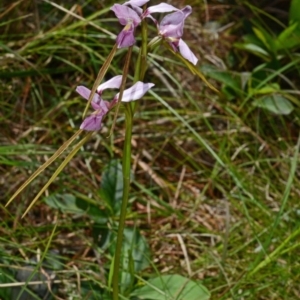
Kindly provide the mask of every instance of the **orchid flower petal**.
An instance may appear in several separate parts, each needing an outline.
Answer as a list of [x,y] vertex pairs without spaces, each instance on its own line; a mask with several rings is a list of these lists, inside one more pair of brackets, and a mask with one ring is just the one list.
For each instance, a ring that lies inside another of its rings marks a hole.
[[124,5],[128,5],[140,7],[147,3],[148,2],[150,1],[148,0],[132,0],[128,1],[122,4]]
[[135,44],[134,30],[134,26],[131,24],[126,25],[123,29],[118,35],[116,41],[118,49],[119,48],[129,47]]
[[[103,100],[99,94],[95,93],[95,94],[93,97],[91,104],[94,110],[98,110],[100,109],[104,112],[106,113],[108,110],[108,102]],[[91,92],[92,91],[83,86],[79,86],[76,88],[76,92],[80,95],[87,100],[88,100]]]
[[131,5],[131,7],[138,15],[139,16],[141,17],[143,12],[143,9],[137,6]]
[[194,54],[185,42],[181,39],[180,39],[178,44],[179,50],[182,56],[193,64],[196,65],[198,61],[197,57]]
[[119,89],[121,85],[122,79],[122,75],[117,75],[104,83],[100,84],[97,89],[97,92],[101,94],[106,89]]
[[105,114],[101,113],[95,113],[97,114],[93,114],[84,119],[83,123],[81,124],[80,129],[88,131],[97,131],[101,129],[102,124],[102,120]]
[[182,11],[179,11],[175,12],[165,16],[162,20],[159,26],[159,31],[161,36],[167,37],[174,38],[178,39],[182,37],[183,33],[184,22],[185,16],[183,12]]
[[99,104],[92,101],[91,103],[91,107],[92,106],[94,110],[101,110],[105,113],[107,113],[110,107],[110,102],[106,101],[105,102],[102,98],[102,100]]
[[[76,91],[78,94],[87,100],[88,100],[91,92],[91,90],[83,86],[77,86]],[[99,102],[96,100],[101,100],[101,97],[97,94],[95,94],[94,97],[96,101],[94,102]]]
[[189,16],[192,12],[192,7],[188,5],[186,6],[182,9],[180,10],[184,13],[185,17],[185,18]]
[[[138,81],[132,87],[125,90],[124,89],[122,100],[120,101],[124,102],[128,102],[132,101],[137,100],[144,96],[144,95],[148,90],[154,86],[154,84],[152,83],[145,83]],[[119,92],[114,98],[114,99],[118,99],[119,95]]]
[[183,33],[184,22],[187,16],[191,14],[192,10],[191,6],[187,6],[182,9],[183,10],[177,11],[175,12],[165,16],[162,20],[159,26],[159,30],[161,35],[165,37],[175,38],[178,39],[182,37]]
[[127,6],[126,5],[114,4],[110,9],[114,12],[120,23],[120,24],[124,26],[131,22],[133,23],[134,27],[138,26],[140,24],[141,20],[139,16],[134,10]]
[[160,4],[148,7],[145,11],[143,15],[145,17],[153,13],[158,13],[156,12],[162,13],[174,11],[178,11],[179,9],[169,4],[165,3],[160,3]]

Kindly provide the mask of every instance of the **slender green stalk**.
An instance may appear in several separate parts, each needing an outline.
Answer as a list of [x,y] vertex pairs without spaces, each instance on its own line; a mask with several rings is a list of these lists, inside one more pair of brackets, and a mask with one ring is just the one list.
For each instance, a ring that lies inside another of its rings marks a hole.
[[117,236],[116,249],[114,260],[112,285],[113,289],[113,300],[119,300],[119,276],[120,262],[122,250],[123,234],[125,226],[126,215],[129,195],[130,185],[130,180],[131,158],[131,142],[133,121],[133,117],[131,108],[129,103],[125,103],[125,118],[126,126],[124,147],[123,154],[123,193],[121,210],[120,214],[118,232]]
[[113,124],[110,131],[109,136],[112,134],[115,126],[116,120],[118,115],[119,109],[123,95],[123,94],[125,87],[128,74],[129,65],[131,60],[132,50],[133,46],[129,47],[126,57],[122,75],[123,75],[122,80],[118,101],[115,112],[113,122]]
[[[141,30],[142,36],[142,43],[138,56],[135,71],[134,78],[134,82],[136,82],[140,80],[143,81],[145,73],[147,69],[147,23],[144,19],[141,24],[142,32]],[[137,103],[138,102],[134,101],[130,103],[133,114],[136,111]]]
[[[123,167],[123,193],[121,210],[120,215],[116,246],[115,254],[113,264],[113,276],[112,280],[113,296],[113,300],[119,300],[119,273],[122,250],[123,234],[125,226],[126,215],[129,195],[130,185],[131,156],[131,144],[133,121],[133,117],[136,106],[136,102],[134,100],[133,102],[125,104],[125,124],[126,128],[123,155],[122,161]],[[143,80],[147,67],[146,63],[147,55],[147,25],[144,20],[142,23],[142,46],[139,52],[135,71],[134,82],[141,80]]]
[[[127,168],[129,169],[129,177],[130,175],[130,165],[131,149],[129,149],[129,160],[128,167],[124,165],[124,160],[126,156],[125,154],[125,150],[124,148],[123,167],[123,171],[124,189],[122,203],[122,209],[121,209],[119,225],[114,259],[112,269],[113,267],[113,274],[112,281],[113,289],[114,299],[118,299],[119,277],[120,259],[122,252],[122,243],[124,227],[126,216],[126,210],[128,199],[130,182],[126,180],[126,175],[128,171]],[[132,46],[128,50],[123,71],[123,75],[118,102],[115,114],[113,123],[110,134],[113,132],[114,127],[125,87],[132,51]],[[126,147],[126,141],[128,125],[127,118],[128,114],[126,109],[126,128],[125,143],[124,147]],[[131,135],[132,125],[131,126],[130,131],[130,137],[129,142],[131,148]],[[129,111],[131,120],[129,123],[132,124],[132,115]]]
[[141,63],[139,75],[139,80],[143,80],[144,78],[145,73],[147,69],[147,47],[148,33],[147,23],[146,21],[142,21],[141,26],[142,43],[141,48],[141,52],[140,50],[141,56]]

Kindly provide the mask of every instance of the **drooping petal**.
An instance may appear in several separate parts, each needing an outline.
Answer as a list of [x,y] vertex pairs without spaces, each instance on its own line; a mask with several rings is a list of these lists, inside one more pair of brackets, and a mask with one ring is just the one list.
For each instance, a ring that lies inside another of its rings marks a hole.
[[134,10],[127,6],[126,5],[114,4],[110,9],[114,12],[120,23],[120,24],[125,26],[126,25],[129,23],[133,23],[134,27],[138,26],[140,24],[141,20],[138,14]]
[[134,28],[133,24],[127,24],[119,34],[116,39],[117,47],[120,48],[129,47],[135,44],[136,41],[134,35]]
[[181,39],[180,39],[178,44],[179,50],[182,56],[193,64],[196,65],[198,61],[197,57],[194,54],[185,42]]
[[122,75],[117,75],[104,83],[100,84],[97,89],[97,92],[101,94],[106,89],[119,89],[121,85],[122,79]]
[[105,114],[101,113],[95,113],[93,114],[92,114],[86,118],[84,120],[80,127],[80,129],[88,131],[96,131],[101,129],[102,124],[102,120]]
[[143,14],[143,17],[147,17],[149,15],[153,13],[158,13],[156,12],[162,13],[174,11],[180,10],[175,7],[169,4],[165,3],[160,3],[160,4],[148,7]]
[[[124,89],[122,100],[120,101],[124,102],[128,102],[132,101],[137,100],[144,96],[144,95],[148,90],[154,86],[154,84],[152,83],[145,83],[138,81],[132,87],[125,90]],[[114,99],[118,99],[119,95],[119,92],[114,98]]]

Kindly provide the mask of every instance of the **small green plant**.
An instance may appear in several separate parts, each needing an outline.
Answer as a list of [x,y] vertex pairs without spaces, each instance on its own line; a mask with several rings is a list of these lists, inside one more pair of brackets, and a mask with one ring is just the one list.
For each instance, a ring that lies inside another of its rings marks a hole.
[[[185,19],[192,13],[191,5],[180,9],[165,3],[146,7],[147,0],[131,0],[122,5],[114,4],[111,8],[120,23],[124,27],[117,36],[116,43],[102,66],[91,90],[84,86],[78,86],[76,90],[78,94],[88,101],[83,115],[84,119],[78,131],[43,165],[18,189],[8,202],[8,204],[29,184],[51,164],[61,156],[82,133],[86,134],[73,148],[32,202],[23,215],[29,211],[42,194],[61,172],[83,145],[87,142],[94,132],[101,129],[105,117],[115,108],[115,121],[121,104],[125,117],[125,138],[122,159],[122,167],[117,161],[111,161],[102,176],[102,184],[99,194],[105,203],[104,209],[99,208],[99,204],[85,199],[81,199],[70,194],[56,194],[46,198],[46,203],[51,207],[82,216],[86,215],[93,220],[92,230],[95,236],[100,240],[95,242],[102,250],[110,253],[111,261],[107,275],[107,290],[100,291],[104,298],[110,296],[115,300],[129,296],[139,297],[141,299],[163,299],[167,298],[197,300],[208,299],[210,295],[207,289],[200,283],[178,275],[160,276],[144,281],[144,287],[135,289],[135,279],[138,272],[149,266],[149,247],[144,238],[136,228],[126,227],[126,218],[130,193],[131,171],[131,159],[132,131],[137,100],[154,87],[154,83],[143,83],[146,72],[148,53],[155,50],[162,45],[173,55],[177,58],[195,75],[202,79],[206,79],[195,66],[198,60],[186,43],[182,39]],[[118,48],[127,51],[123,68],[123,74],[115,76],[104,83],[101,83],[111,65]],[[133,48],[136,43],[135,34],[136,28],[141,24],[141,43],[135,63],[135,70],[132,76],[133,80],[129,88],[125,89],[127,80],[130,76],[129,71],[129,66],[132,61]],[[148,39],[147,20],[152,20],[157,28],[157,34],[150,42]],[[110,102],[103,99],[103,92],[107,89],[119,89],[117,93]],[[169,13],[159,23],[154,17],[156,13]],[[91,104],[94,111],[86,118],[87,110]]]
[[[297,71],[300,60],[297,52],[300,48],[299,17],[296,11],[300,11],[299,1],[292,1],[289,19],[289,24],[280,32],[271,32],[262,24],[256,19],[251,19],[251,26],[250,33],[244,35],[241,42],[235,42],[234,47],[240,51],[245,51],[249,53],[248,58],[251,70],[244,72],[232,72],[228,70],[220,70],[211,66],[203,66],[202,71],[208,76],[222,83],[222,91],[227,100],[238,98],[242,100],[242,107],[251,100],[252,106],[262,108],[276,115],[288,115],[293,111],[295,106],[300,108],[300,100],[292,93],[294,88],[286,77],[289,72]],[[253,55],[257,57],[258,65],[253,65],[252,60]]]

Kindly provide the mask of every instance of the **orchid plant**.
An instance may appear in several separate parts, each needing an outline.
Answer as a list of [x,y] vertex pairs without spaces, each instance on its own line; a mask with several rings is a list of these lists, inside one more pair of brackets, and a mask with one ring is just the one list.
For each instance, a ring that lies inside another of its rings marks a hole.
[[[162,45],[185,64],[192,73],[205,80],[196,67],[198,59],[186,43],[182,40],[185,20],[192,12],[191,5],[180,9],[166,3],[161,3],[157,5],[146,7],[148,0],[131,0],[121,4],[114,4],[111,8],[120,23],[123,27],[117,36],[115,45],[99,73],[91,90],[83,86],[78,86],[75,91],[88,101],[84,115],[84,119],[78,131],[42,166],[22,185],[9,201],[8,204],[34,179],[69,147],[74,140],[84,131],[88,132],[84,138],[76,145],[47,183],[32,202],[24,214],[26,214],[39,197],[54,180],[81,147],[95,131],[101,130],[105,116],[114,109],[118,110],[119,105],[123,105],[125,113],[125,139],[122,159],[123,163],[123,192],[121,212],[119,218],[117,240],[114,258],[112,265],[112,296],[114,300],[119,299],[119,286],[120,260],[122,244],[130,186],[131,152],[131,139],[134,113],[136,108],[135,101],[143,97],[155,85],[151,83],[143,83],[144,77],[147,67],[147,52],[157,46]],[[104,77],[118,48],[128,48],[123,74],[114,77],[104,83],[99,84]],[[136,43],[136,30],[137,26],[141,26],[141,45],[135,65],[134,78],[130,88],[125,89],[133,47]],[[147,19],[154,23],[157,29],[157,36],[148,42]],[[119,89],[111,101],[104,100],[103,96],[106,89]],[[166,14],[160,22],[153,16],[158,13]],[[86,116],[87,109],[91,105],[94,111],[90,115]]]
[[[88,131],[96,131],[101,129],[102,121],[103,117],[114,107],[117,102],[119,97],[119,93],[115,95],[112,101],[110,102],[103,100],[101,96],[104,90],[107,89],[120,88],[122,80],[122,75],[118,75],[109,80],[98,87],[92,99],[91,105],[95,111],[91,115],[84,119],[83,123],[81,124],[80,129]],[[123,93],[122,102],[128,102],[137,100],[144,96],[147,91],[155,85],[151,83],[143,83],[138,81],[130,88],[126,89]],[[75,91],[84,98],[88,100],[92,91],[83,86],[78,86]]]
[[[187,6],[180,10],[171,5],[164,3],[147,8],[144,13],[140,7],[150,0],[133,0],[124,3],[123,5],[115,4],[111,9],[115,14],[121,25],[125,26],[118,36],[116,42],[119,48],[128,47],[135,44],[134,30],[146,17],[151,18],[157,26],[158,35],[167,41],[176,53],[179,50],[182,56],[196,66],[198,60],[194,54],[185,42],[181,38],[183,34],[184,22],[187,17],[191,14],[192,10],[191,6]],[[170,12],[175,10],[175,12],[165,16],[160,23],[150,14],[157,13],[163,13]],[[132,8],[128,8],[129,4]]]

